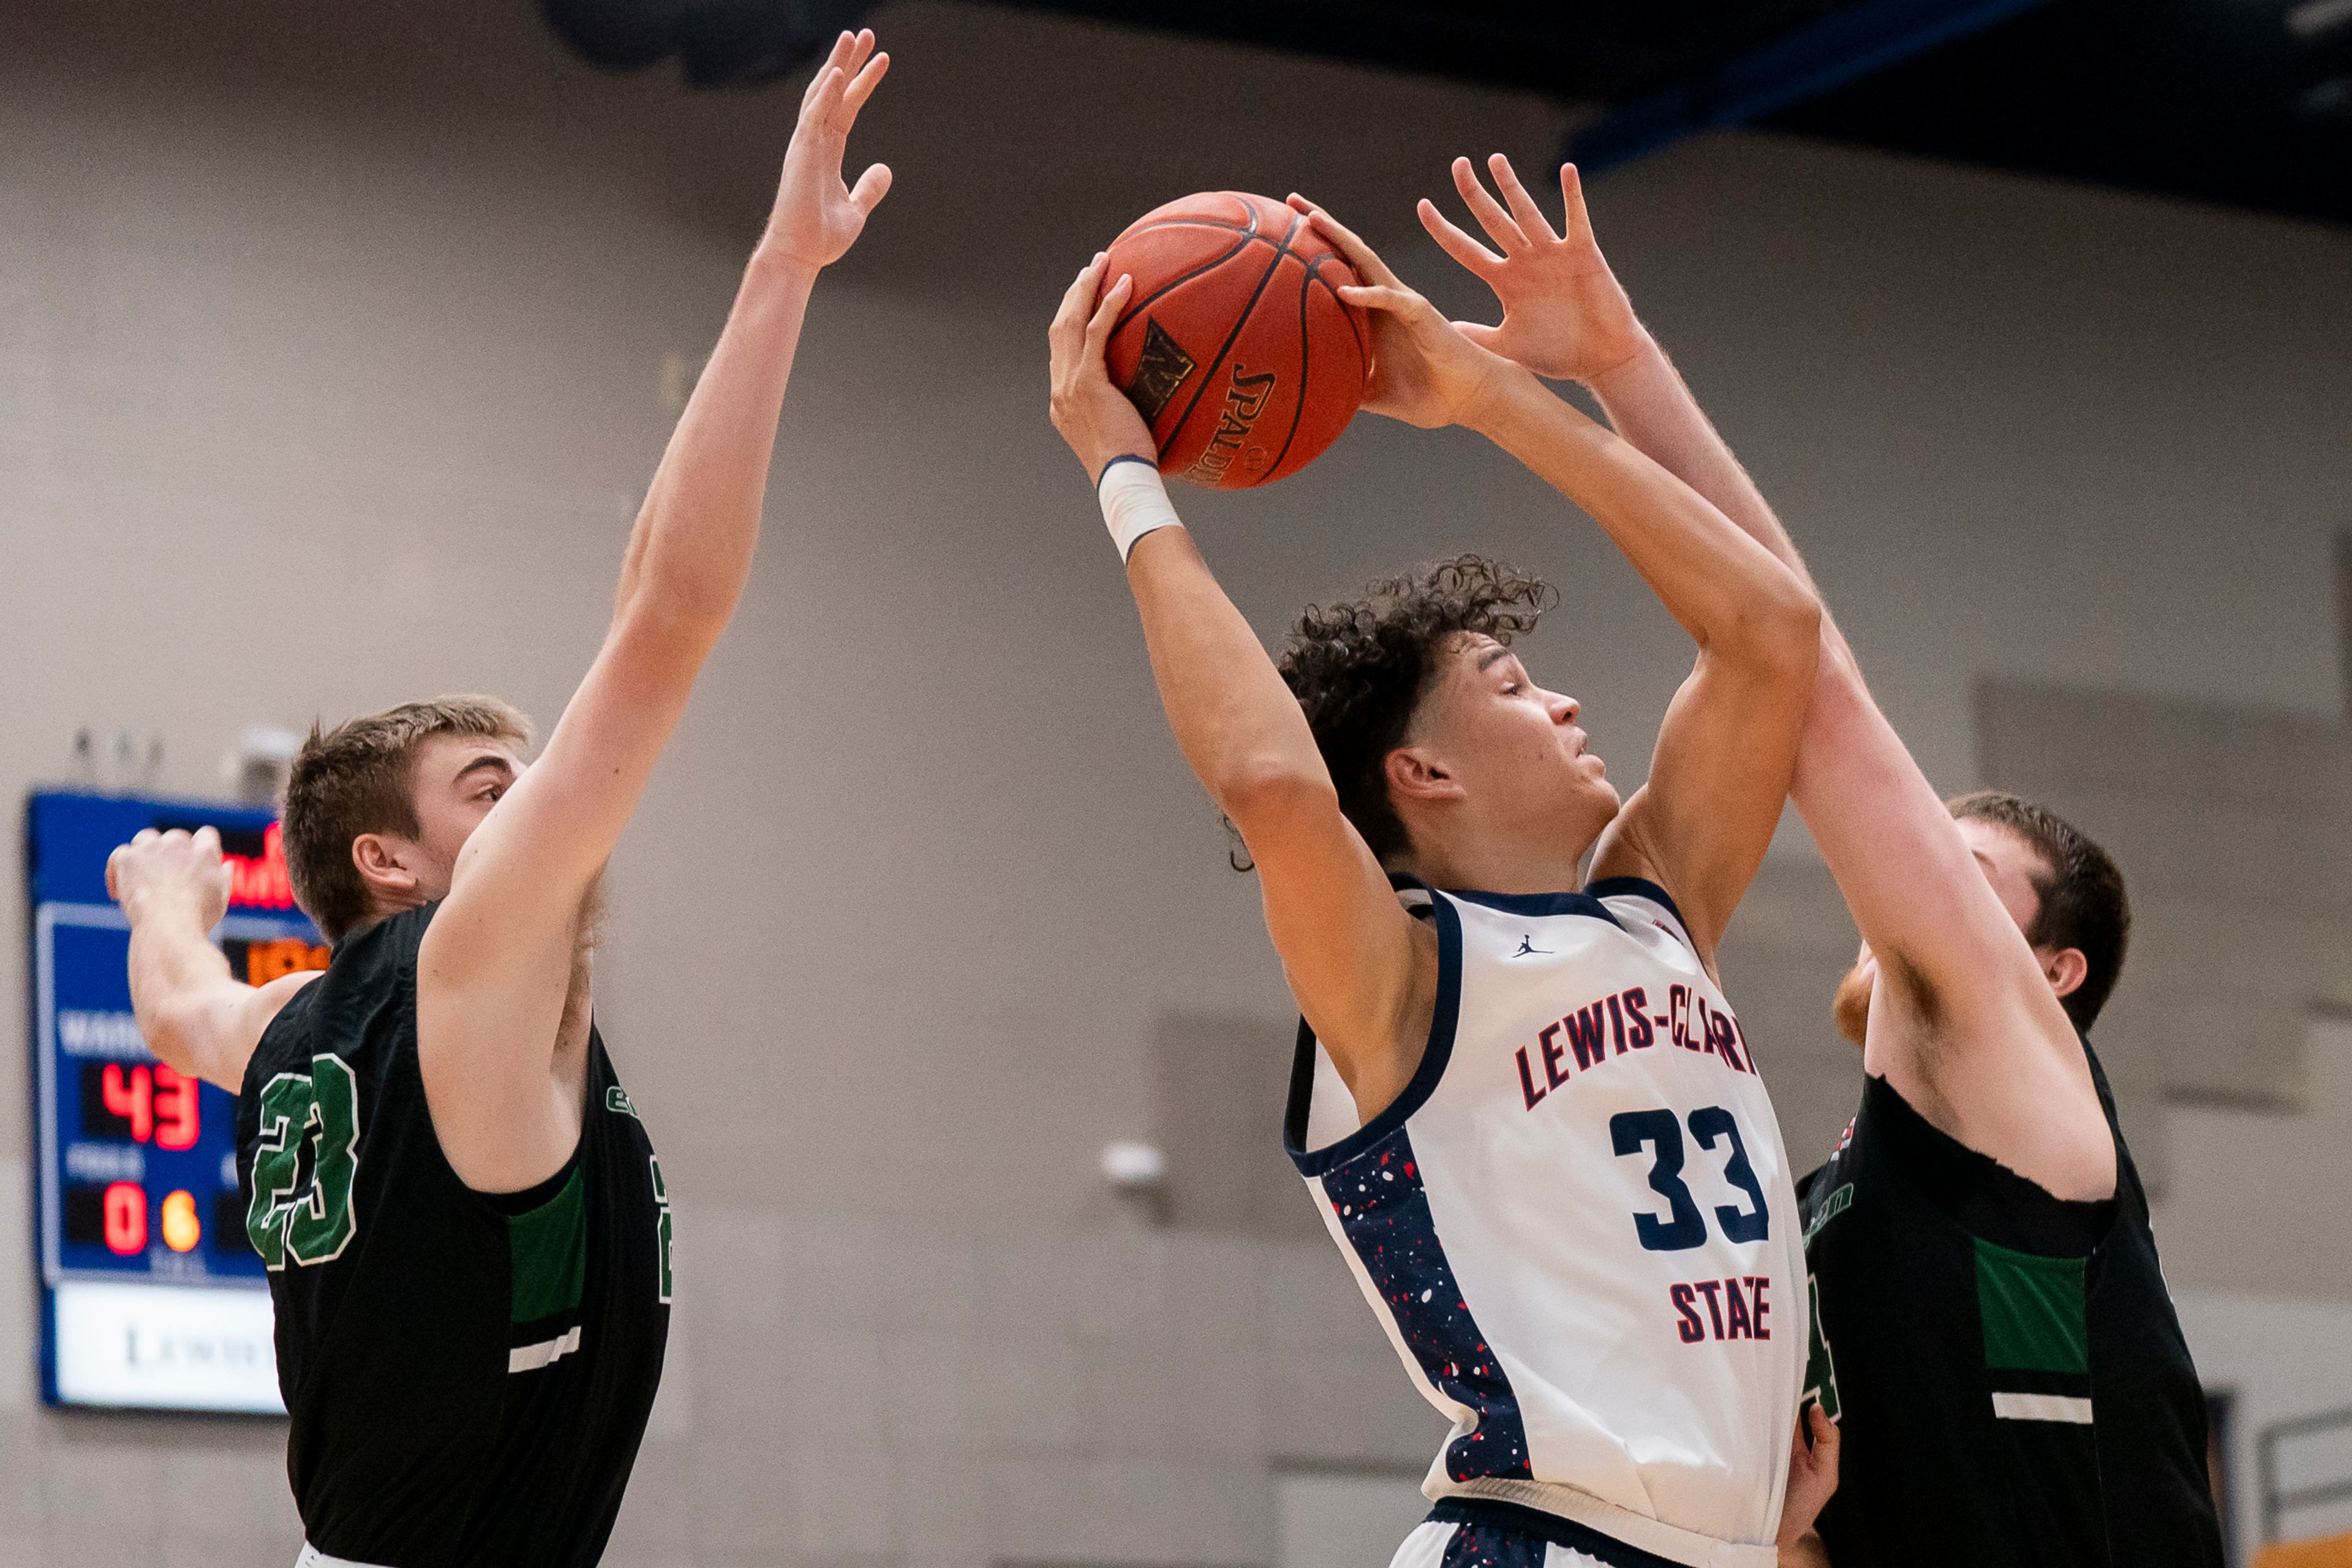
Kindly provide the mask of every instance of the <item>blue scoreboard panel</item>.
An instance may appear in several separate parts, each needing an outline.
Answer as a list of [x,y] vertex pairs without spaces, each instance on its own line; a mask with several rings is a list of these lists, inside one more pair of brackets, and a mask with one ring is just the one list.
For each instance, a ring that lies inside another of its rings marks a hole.
[[146,1048],[131,1010],[127,974],[129,924],[104,888],[110,852],[142,828],[215,826],[235,874],[230,912],[213,934],[239,978],[257,984],[294,970],[324,967],[328,950],[292,900],[276,823],[269,812],[194,803],[68,794],[36,794],[27,800],[26,860],[30,903],[33,1081],[37,1152],[35,1228],[43,1299],[42,1378],[45,1399],[56,1405],[264,1413],[279,1411],[266,1269],[247,1237],[234,1153],[234,1095],[176,1072]]

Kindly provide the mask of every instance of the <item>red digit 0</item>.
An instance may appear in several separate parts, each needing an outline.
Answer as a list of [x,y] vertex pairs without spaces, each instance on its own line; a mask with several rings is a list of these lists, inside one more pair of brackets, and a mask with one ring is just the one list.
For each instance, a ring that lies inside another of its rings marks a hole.
[[159,1064],[154,1068],[153,1087],[154,1142],[159,1148],[179,1152],[193,1147],[198,1140],[200,1113],[198,1081],[182,1074],[167,1065]]
[[106,1187],[103,1198],[103,1234],[107,1247],[118,1256],[132,1256],[144,1250],[147,1237],[146,1197],[142,1187],[135,1183],[117,1182]]

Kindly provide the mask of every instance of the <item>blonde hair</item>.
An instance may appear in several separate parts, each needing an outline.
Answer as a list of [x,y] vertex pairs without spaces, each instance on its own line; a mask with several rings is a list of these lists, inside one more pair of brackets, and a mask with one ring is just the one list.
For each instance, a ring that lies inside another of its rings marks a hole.
[[291,765],[282,823],[283,846],[294,899],[332,942],[366,922],[372,911],[367,888],[352,858],[353,839],[367,833],[416,834],[421,830],[412,791],[416,748],[432,736],[449,734],[504,742],[524,750],[532,740],[530,721],[516,709],[493,696],[458,695],[403,705],[324,731],[316,722]]

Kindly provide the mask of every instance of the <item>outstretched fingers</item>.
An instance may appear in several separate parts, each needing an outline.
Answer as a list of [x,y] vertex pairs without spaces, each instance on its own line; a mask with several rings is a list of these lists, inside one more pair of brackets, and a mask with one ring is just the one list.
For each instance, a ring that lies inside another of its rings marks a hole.
[[1374,284],[1393,290],[1407,292],[1402,281],[1364,240],[1319,206],[1294,195],[1291,202],[1307,215],[1312,226],[1336,247],[1359,275]]
[[1454,184],[1475,219],[1506,255],[1529,247],[1531,237],[1480,181],[1469,158],[1458,156],[1451,165]]
[[862,214],[870,214],[888,192],[893,179],[892,172],[887,164],[877,163],[865,171],[850,192],[849,199]]
[[847,79],[841,67],[829,65],[823,69],[813,82],[802,108],[799,123],[799,132],[807,132],[813,128],[829,128],[835,111],[838,107]]
[[1560,182],[1564,203],[1563,229],[1566,238],[1591,240],[1591,224],[1581,190],[1580,174],[1576,165],[1570,163],[1561,164]]
[[846,76],[850,68],[849,62],[857,47],[857,35],[845,30],[839,35],[825,58],[819,66],[804,92],[802,108],[803,114],[816,100],[830,72],[839,69]]
[[1500,153],[1489,155],[1488,168],[1520,230],[1531,241],[1557,241],[1559,237],[1553,232],[1548,219],[1519,180],[1507,158]]
[[1442,249],[1469,270],[1484,279],[1504,264],[1504,258],[1489,250],[1445,217],[1433,203],[1424,198],[1417,204],[1416,212],[1423,226]]
[[889,68],[890,58],[887,52],[874,52],[862,65],[842,90],[841,103],[833,112],[831,120],[845,134],[851,129],[858,113]]

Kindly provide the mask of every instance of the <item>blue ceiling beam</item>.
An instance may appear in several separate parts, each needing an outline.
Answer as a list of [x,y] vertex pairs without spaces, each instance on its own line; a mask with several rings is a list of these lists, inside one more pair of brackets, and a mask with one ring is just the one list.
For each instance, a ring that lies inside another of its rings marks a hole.
[[2048,0],[1864,0],[1782,39],[1716,65],[1699,77],[1614,107],[1569,135],[1563,154],[1587,174],[1632,161],[1686,135],[1715,127],[1748,121],[1849,83],[1959,37],[1977,32],[2044,4]]

